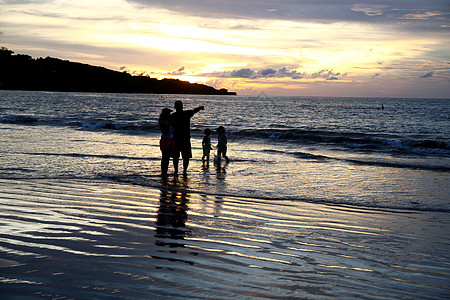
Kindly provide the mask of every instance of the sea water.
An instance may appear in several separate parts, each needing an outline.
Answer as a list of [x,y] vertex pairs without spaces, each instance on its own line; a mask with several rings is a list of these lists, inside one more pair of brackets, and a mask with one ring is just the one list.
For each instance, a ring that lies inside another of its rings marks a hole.
[[[449,123],[450,101],[445,99],[418,99],[216,96],[67,93],[0,91],[0,298],[16,299],[306,299],[447,299],[450,295],[450,205],[448,200],[450,177]],[[193,155],[186,176],[174,176],[172,164],[167,179],[160,177],[160,160],[158,118],[161,108],[172,107],[176,100],[182,100],[186,110],[202,105],[206,108],[191,119]],[[201,139],[205,128],[213,129],[212,144],[218,143],[215,130],[219,125],[227,129],[229,161],[202,163]]]
[[[381,208],[396,208],[450,212],[450,99],[341,98],[319,97],[224,96],[63,93],[44,92],[0,91],[1,178],[64,178],[104,179],[152,186],[159,185],[160,163],[158,117],[163,107],[173,108],[175,100],[182,100],[186,110],[202,105],[206,108],[191,119],[193,156],[188,171],[189,189],[212,194],[242,196]],[[212,155],[208,166],[201,163],[201,142],[204,128],[213,129],[212,144],[217,144],[217,135],[214,131],[219,125],[227,129],[229,163],[214,164]],[[169,173],[174,172],[171,164]]]

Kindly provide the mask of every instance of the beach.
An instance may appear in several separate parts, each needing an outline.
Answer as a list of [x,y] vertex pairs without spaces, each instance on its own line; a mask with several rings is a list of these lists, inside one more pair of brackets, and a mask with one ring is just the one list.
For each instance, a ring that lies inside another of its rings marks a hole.
[[[450,201],[449,101],[440,99],[406,99],[200,96],[0,91],[0,241],[0,287],[2,299],[334,299],[448,299],[450,295]],[[176,100],[182,100],[186,108],[206,107],[191,120],[192,159],[186,176],[175,176],[171,161],[167,178],[161,177],[158,118],[162,108],[171,107]],[[205,128],[212,129],[213,147],[217,144],[216,128],[220,125],[226,128],[230,162],[214,163],[213,149],[209,164],[203,164],[201,142]],[[378,109],[382,101],[385,110]]]
[[77,299],[121,298],[126,299],[183,299],[319,299],[380,299],[443,299],[449,296],[450,267],[449,263],[449,221],[446,213],[415,212],[396,210],[376,210],[288,201],[214,196],[192,193],[181,182],[169,184],[165,190],[132,185],[89,181],[45,180],[2,180],[0,184],[2,231],[1,235],[2,297],[6,299],[22,298]]

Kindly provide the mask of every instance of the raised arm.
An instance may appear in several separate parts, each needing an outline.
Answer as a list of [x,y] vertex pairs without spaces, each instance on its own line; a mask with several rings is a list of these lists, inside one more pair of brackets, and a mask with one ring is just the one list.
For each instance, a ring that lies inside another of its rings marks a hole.
[[193,110],[194,114],[200,111],[200,110],[204,110],[204,106],[200,106],[194,109]]

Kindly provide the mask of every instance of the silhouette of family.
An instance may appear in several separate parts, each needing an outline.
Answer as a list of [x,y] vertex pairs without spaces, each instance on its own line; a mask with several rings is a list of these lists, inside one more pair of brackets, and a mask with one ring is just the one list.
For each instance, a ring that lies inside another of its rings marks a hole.
[[[168,168],[171,156],[173,160],[174,174],[178,175],[178,167],[180,155],[183,161],[183,174],[186,175],[189,165],[189,161],[192,155],[190,128],[190,119],[199,111],[204,110],[203,105],[191,110],[184,110],[182,101],[178,100],[174,104],[175,112],[172,113],[172,109],[164,108],[159,117],[158,125],[161,131],[160,148],[162,153],[161,166],[161,170],[162,176],[167,176]],[[225,127],[219,126],[216,131],[218,135],[217,158],[223,157],[228,163],[227,150],[227,141]],[[203,163],[209,163],[210,151],[212,149],[211,140],[211,129],[204,129],[205,136],[202,141],[203,154],[202,159]]]

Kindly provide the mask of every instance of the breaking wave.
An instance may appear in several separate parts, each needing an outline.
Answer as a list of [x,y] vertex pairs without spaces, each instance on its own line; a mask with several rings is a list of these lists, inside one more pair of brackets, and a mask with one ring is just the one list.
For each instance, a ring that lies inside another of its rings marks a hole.
[[[352,149],[362,151],[372,151],[391,152],[396,151],[419,154],[427,154],[450,155],[450,143],[446,137],[439,139],[420,139],[384,134],[368,134],[353,132],[347,132],[320,130],[305,130],[292,128],[274,129],[267,128],[259,129],[252,129],[240,128],[236,126],[229,131],[229,139],[237,141],[244,139],[261,139],[269,142],[273,141],[306,145],[314,145],[318,144],[335,145],[348,149]],[[133,134],[152,133],[157,134],[159,130],[156,122],[135,120],[133,121],[124,120],[120,121],[101,119],[91,120],[44,118],[25,115],[12,115],[0,117],[0,123],[7,124],[15,124],[39,126],[39,125],[54,126],[71,126],[86,130],[105,130],[122,131],[128,134]],[[193,126],[193,135],[201,135],[203,130],[201,126]]]

